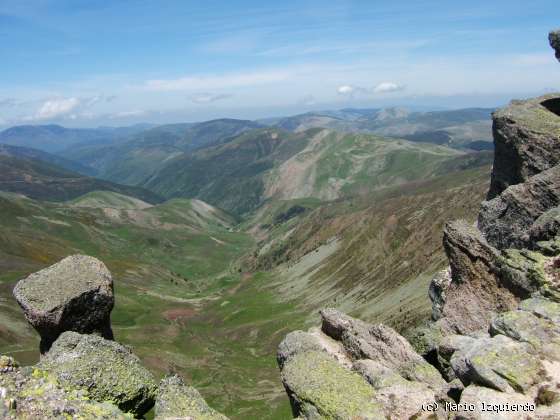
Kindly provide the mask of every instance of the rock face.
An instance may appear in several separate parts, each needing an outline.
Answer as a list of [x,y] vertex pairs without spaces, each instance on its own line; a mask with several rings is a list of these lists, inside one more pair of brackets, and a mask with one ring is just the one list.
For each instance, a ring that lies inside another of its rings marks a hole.
[[555,30],[557,31],[551,31],[549,35],[549,41],[551,46],[555,51],[556,58],[560,61],[560,30]]
[[110,324],[110,314],[114,304],[113,287],[111,275],[105,265],[100,261],[91,257],[79,255],[75,255],[66,258],[54,265],[31,275],[17,283],[13,293],[17,301],[22,308],[29,323],[37,330],[41,337],[41,353],[46,352],[61,333],[68,331],[73,331],[86,334],[97,333],[108,339],[112,339],[113,335]]
[[162,420],[188,419],[205,420],[227,420],[227,417],[210,408],[197,390],[184,384],[183,379],[175,375],[163,379],[160,383],[155,406],[155,420]]
[[[526,182],[508,188],[495,198],[482,204],[478,219],[478,225],[490,244],[501,249],[512,248],[521,248],[529,245],[531,234],[536,235],[531,230],[540,230],[542,235],[551,232],[557,231],[557,226],[543,226],[547,221],[541,221],[540,226],[532,227],[539,218],[560,205],[560,164],[532,177]],[[557,222],[552,213],[548,222]],[[559,146],[558,154],[560,158],[560,138],[557,142]]]
[[[368,324],[331,309],[321,311],[322,321],[321,335],[337,342],[339,346],[324,346],[325,341],[313,331],[290,333],[280,345],[278,359],[284,384],[292,402],[294,415],[307,419],[328,418],[369,418],[522,419],[560,419],[560,253],[560,95],[554,94],[525,101],[516,101],[494,114],[495,160],[488,200],[482,203],[477,226],[460,220],[445,225],[443,243],[450,267],[438,273],[432,281],[428,293],[433,305],[431,322],[417,330],[411,341],[414,347],[392,329],[385,326]],[[330,402],[339,407],[342,402],[351,401],[358,406],[367,400],[376,411],[328,411]],[[550,33],[550,41],[560,60],[560,32]],[[372,389],[367,389],[350,372],[357,372]],[[332,385],[333,377],[343,378],[343,386]]]
[[156,385],[153,375],[142,366],[139,359],[127,348],[113,341],[106,340],[96,335],[84,335],[73,332],[65,332],[58,338],[49,351],[40,361],[38,368],[47,371],[56,378],[62,386],[87,390],[90,396],[97,401],[111,401],[122,410],[140,416],[147,412],[154,404]]
[[494,165],[488,199],[492,199],[504,191],[507,187],[527,181],[531,177],[560,163],[560,94],[551,94],[525,101],[514,101],[506,108],[496,111],[493,116],[493,130],[495,149]]

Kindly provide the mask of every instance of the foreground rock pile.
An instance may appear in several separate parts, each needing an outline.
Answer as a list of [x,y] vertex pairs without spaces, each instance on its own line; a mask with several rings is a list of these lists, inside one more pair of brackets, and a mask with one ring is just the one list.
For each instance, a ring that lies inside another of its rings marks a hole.
[[[278,360],[284,385],[291,400],[294,416],[309,419],[331,418],[336,419],[432,418],[455,419],[560,419],[560,93],[524,101],[516,101],[494,114],[495,159],[487,201],[482,204],[476,226],[461,220],[448,223],[444,230],[443,244],[450,266],[436,275],[428,290],[433,304],[432,319],[428,326],[418,329],[409,342],[388,326],[368,324],[331,309],[321,311],[322,328],[290,333],[278,347]],[[549,34],[550,43],[560,61],[560,31]]]
[[222,420],[227,418],[211,409],[195,389],[184,384],[183,380],[176,376],[167,377],[158,385],[156,380],[129,348],[114,341],[110,323],[110,314],[114,304],[112,277],[103,263],[91,257],[76,255],[68,258],[19,282],[14,289],[14,294],[28,321],[41,335],[41,360],[36,366],[20,367],[13,358],[0,355],[0,419],[111,419],[140,418],[155,406],[155,419],[211,419]]

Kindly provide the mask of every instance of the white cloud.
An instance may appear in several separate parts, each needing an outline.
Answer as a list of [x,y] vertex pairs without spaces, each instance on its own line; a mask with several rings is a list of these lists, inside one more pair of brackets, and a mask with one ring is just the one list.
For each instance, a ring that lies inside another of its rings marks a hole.
[[285,71],[270,70],[270,71],[239,73],[235,73],[219,75],[191,76],[187,76],[175,79],[169,79],[149,80],[145,82],[144,89],[151,91],[160,91],[164,92],[173,91],[179,91],[198,90],[205,89],[212,90],[236,87],[244,87],[262,85],[284,81],[290,78],[290,73]]
[[337,88],[337,93],[341,95],[352,95],[355,91],[356,90],[353,86],[349,85],[342,85]]
[[230,98],[233,95],[227,94],[218,94],[204,93],[200,93],[191,96],[191,101],[196,104],[206,104]]
[[404,90],[404,86],[396,83],[390,82],[382,82],[375,86],[373,90],[374,93],[384,93],[395,92]]
[[100,103],[112,101],[117,97],[113,96],[97,95],[89,97],[62,97],[52,98],[42,101],[40,106],[34,115],[28,116],[21,119],[24,121],[40,121],[58,119],[68,119],[72,120],[81,119],[90,119],[96,116],[88,110]]
[[80,107],[81,103],[80,99],[74,97],[69,98],[64,98],[48,100],[44,102],[35,115],[34,119],[40,120],[44,120],[56,118],[69,115],[75,111]]

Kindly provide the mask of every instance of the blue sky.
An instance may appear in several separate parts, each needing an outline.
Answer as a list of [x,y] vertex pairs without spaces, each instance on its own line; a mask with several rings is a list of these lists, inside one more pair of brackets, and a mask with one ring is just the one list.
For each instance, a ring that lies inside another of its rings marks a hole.
[[220,117],[254,118],[328,108],[394,106],[433,107],[496,106],[514,97],[522,97],[560,89],[560,69],[545,38],[549,30],[560,25],[559,1],[422,1],[337,1],[285,0],[281,2],[246,1],[129,0],[0,0],[0,125],[56,123],[73,126],[122,125],[141,121],[160,122],[192,121]]

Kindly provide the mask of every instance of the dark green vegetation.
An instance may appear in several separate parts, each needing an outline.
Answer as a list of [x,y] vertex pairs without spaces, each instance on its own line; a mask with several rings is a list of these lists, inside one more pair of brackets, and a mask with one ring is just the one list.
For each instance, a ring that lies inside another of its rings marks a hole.
[[82,165],[76,162],[64,158],[38,149],[16,146],[12,146],[4,144],[0,144],[0,155],[5,156],[26,159],[32,159],[42,161],[54,165],[71,172],[75,172],[84,175],[91,176],[95,176],[96,172],[93,168]]
[[[116,298],[113,325],[117,341],[133,346],[145,365],[159,375],[175,370],[196,387],[213,407],[235,419],[287,419],[291,412],[276,367],[275,350],[288,331],[305,328],[315,321],[316,310],[329,304],[370,321],[381,320],[403,332],[428,317],[430,307],[426,292],[428,280],[446,262],[440,245],[443,222],[461,217],[473,220],[487,187],[491,152],[471,153],[439,145],[384,138],[368,133],[341,133],[321,128],[291,131],[278,128],[262,128],[249,121],[219,120],[200,124],[180,124],[153,128],[128,138],[101,145],[92,142],[67,149],[68,155],[112,178],[150,189],[156,200],[140,195],[143,190],[72,174],[43,161],[5,156],[1,176],[11,176],[12,191],[49,201],[38,201],[5,192],[0,197],[0,352],[8,352],[25,364],[38,358],[37,336],[27,325],[10,292],[17,279],[70,255],[81,252],[103,260],[114,275]],[[345,110],[345,118],[365,119],[369,111]],[[160,204],[157,193],[169,200]]]
[[248,130],[258,128],[259,124],[251,121],[228,119],[222,119],[194,124],[176,124],[159,126],[141,132],[116,145],[112,144],[95,144],[77,145],[63,152],[64,156],[93,168],[98,171],[100,177],[116,182],[133,185],[137,185],[145,182],[156,172],[167,165],[169,161],[182,157],[187,153],[202,147],[206,147],[224,142]]
[[155,203],[163,201],[161,197],[151,191],[137,187],[120,185],[115,183],[81,175],[77,173],[68,171],[45,161],[23,157],[16,157],[0,153],[0,190],[22,194],[35,199],[54,201],[60,201],[72,199],[91,191],[104,190],[113,191],[132,196],[151,203]]

